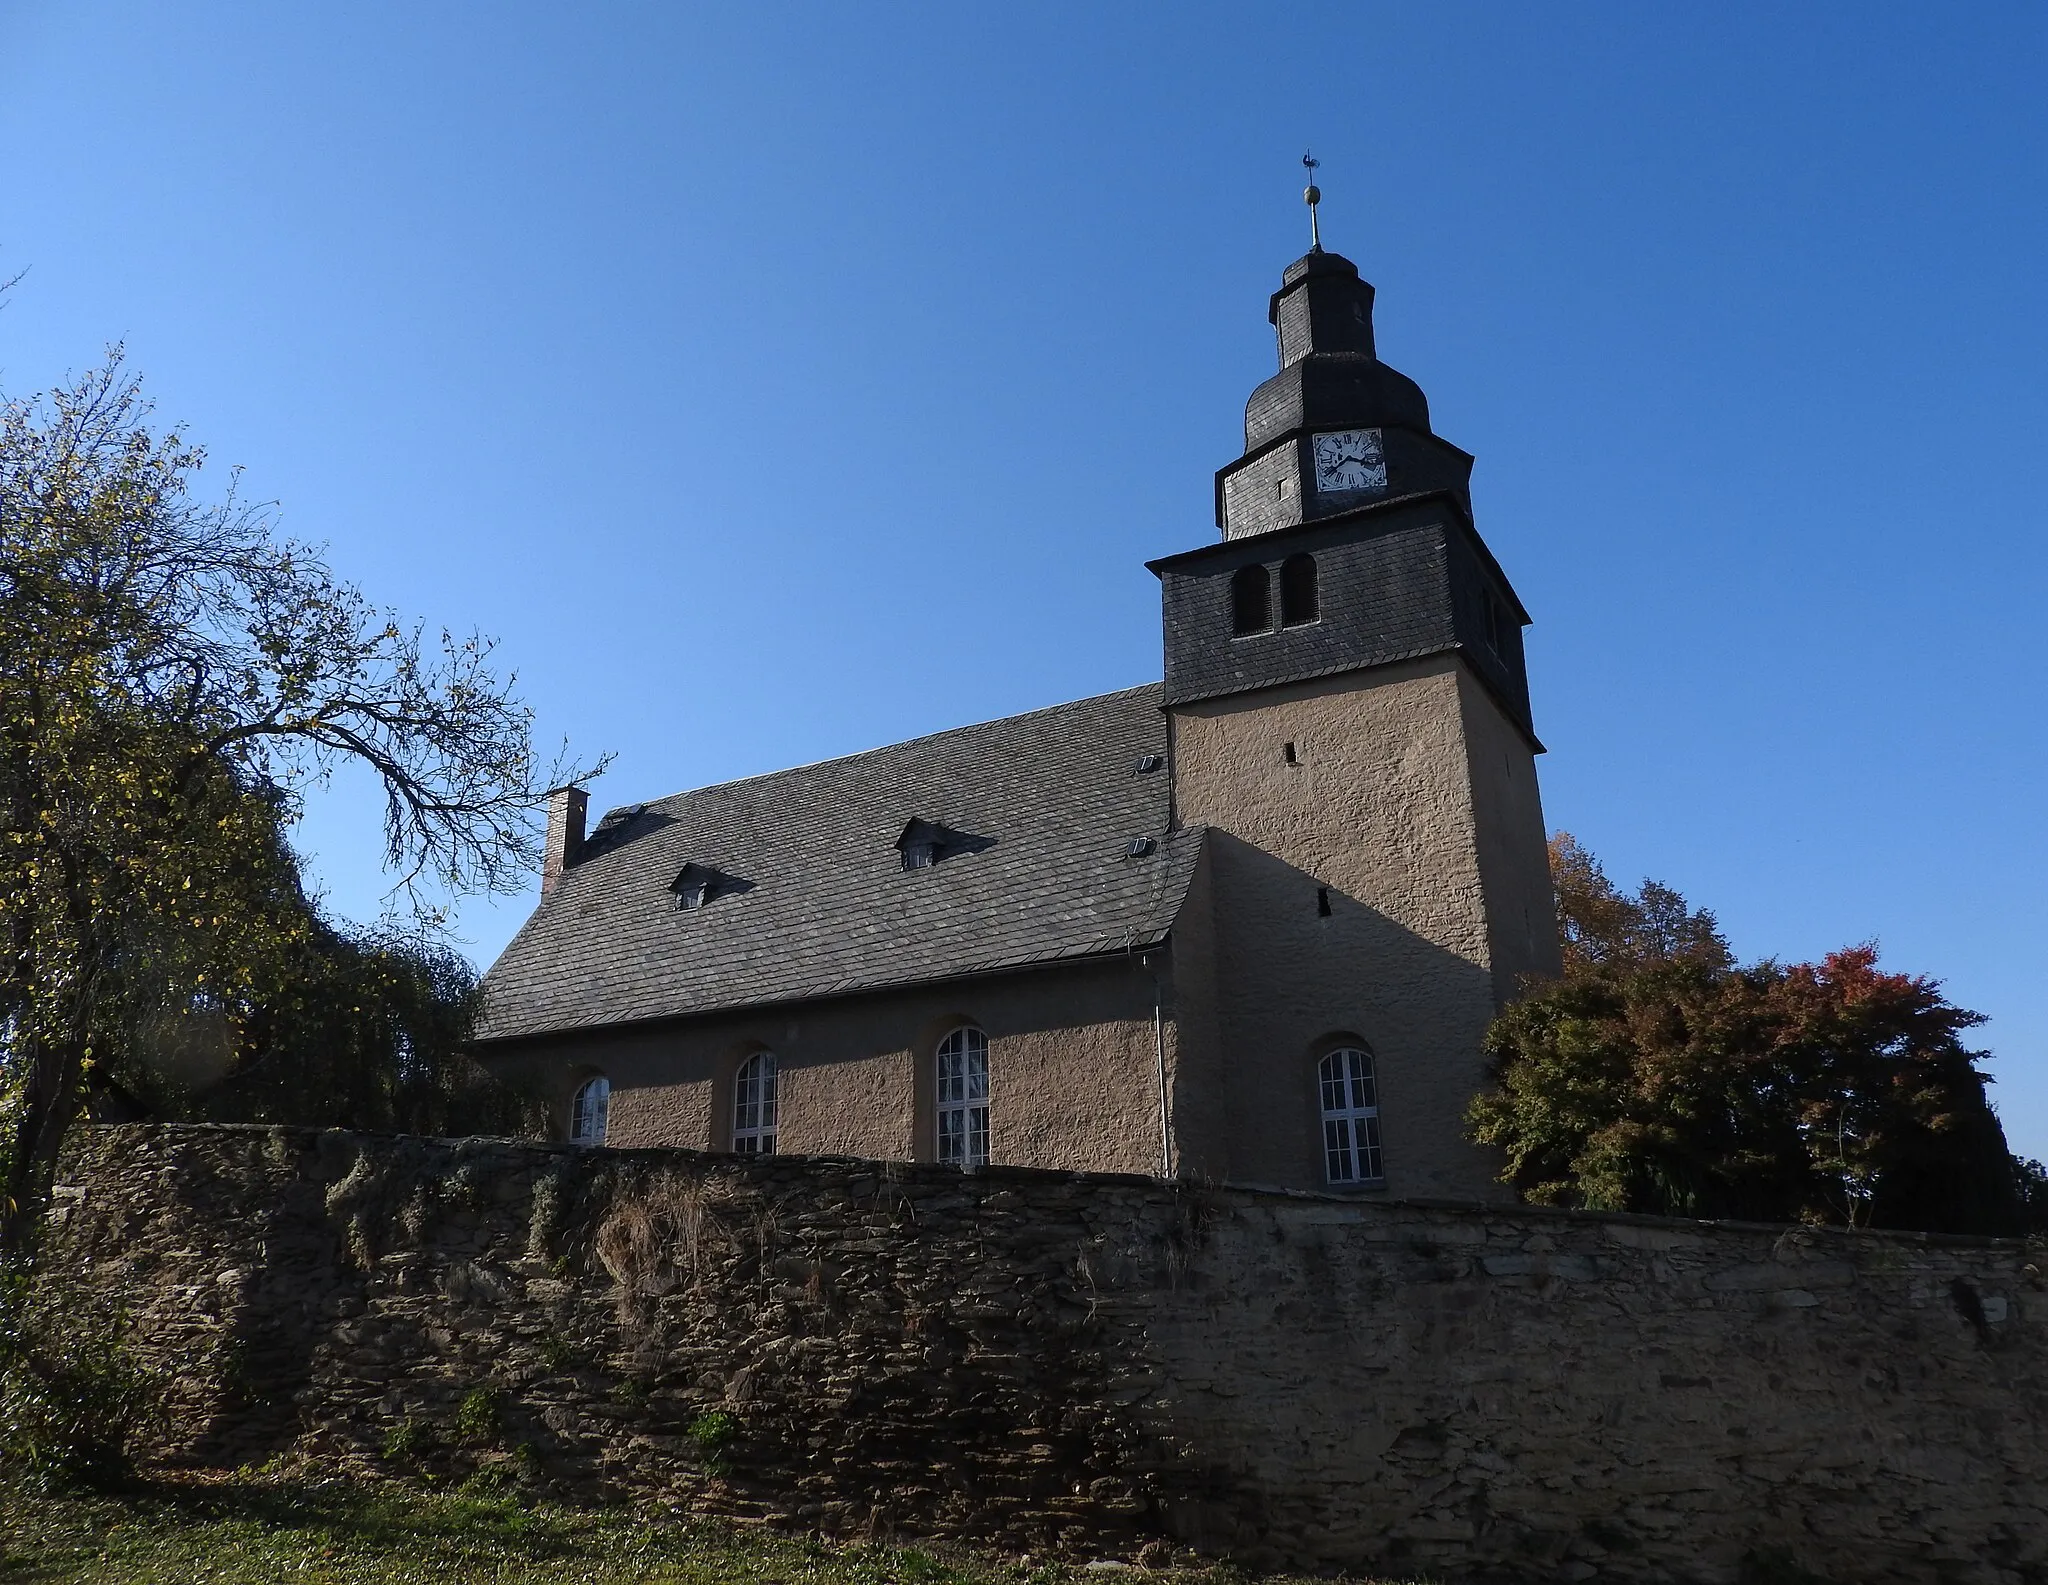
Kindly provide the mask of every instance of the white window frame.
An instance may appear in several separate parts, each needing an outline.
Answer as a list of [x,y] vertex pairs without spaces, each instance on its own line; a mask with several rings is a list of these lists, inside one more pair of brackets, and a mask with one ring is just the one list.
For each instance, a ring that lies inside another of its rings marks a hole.
[[1375,1056],[1359,1044],[1333,1048],[1320,1059],[1318,1071],[1325,1181],[1334,1186],[1358,1186],[1384,1182]]
[[968,1167],[988,1164],[990,1154],[988,1038],[982,1030],[968,1024],[952,1030],[940,1043],[935,1054],[935,1153],[939,1163]]
[[608,1078],[600,1074],[588,1078],[578,1087],[572,1100],[570,1120],[570,1136],[573,1143],[585,1146],[601,1146],[606,1142],[611,1085]]
[[763,1049],[749,1056],[734,1075],[732,1148],[735,1153],[769,1155],[777,1153],[779,1114],[779,1071],[776,1055]]

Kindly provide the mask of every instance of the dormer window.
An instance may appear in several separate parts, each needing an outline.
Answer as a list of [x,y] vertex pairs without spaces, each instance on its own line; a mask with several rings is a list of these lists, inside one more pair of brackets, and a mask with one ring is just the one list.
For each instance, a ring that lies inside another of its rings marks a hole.
[[724,878],[718,871],[692,862],[684,867],[669,887],[675,898],[675,907],[680,911],[694,911],[702,908],[719,895]]
[[905,826],[896,843],[904,870],[919,870],[933,868],[941,861],[963,854],[978,853],[994,845],[995,838],[975,835],[922,819],[913,819]]

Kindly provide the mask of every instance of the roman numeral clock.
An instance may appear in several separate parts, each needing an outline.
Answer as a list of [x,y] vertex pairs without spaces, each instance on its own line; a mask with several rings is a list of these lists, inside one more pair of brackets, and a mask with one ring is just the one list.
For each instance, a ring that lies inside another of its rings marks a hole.
[[1318,492],[1330,493],[1387,488],[1388,478],[1380,428],[1369,428],[1314,434],[1312,444],[1315,485]]

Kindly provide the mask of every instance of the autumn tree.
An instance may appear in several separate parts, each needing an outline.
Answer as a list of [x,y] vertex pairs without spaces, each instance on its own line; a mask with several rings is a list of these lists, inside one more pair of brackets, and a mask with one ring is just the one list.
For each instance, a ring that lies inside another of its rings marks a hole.
[[1847,947],[1814,964],[1738,963],[1712,915],[1655,882],[1624,894],[1569,835],[1551,844],[1564,960],[1563,978],[1536,986],[1492,1025],[1488,1044],[1498,1086],[1470,1107],[1473,1136],[1504,1153],[1503,1179],[1533,1202],[1663,1214],[1989,1233],[2022,1230],[2024,1182],[1984,1093],[1989,1080],[1963,1036],[1983,1018],[1946,1002],[1937,980],[1881,971],[1874,946]]
[[282,1063],[290,1055],[259,1031],[290,1016],[294,997],[364,960],[306,899],[286,836],[305,792],[346,761],[369,768],[384,791],[384,845],[400,916],[431,932],[430,892],[515,889],[537,858],[535,813],[569,769],[536,761],[527,711],[495,668],[490,642],[404,626],[332,575],[315,553],[278,536],[265,510],[195,493],[204,454],[176,432],[159,432],[117,353],[107,366],[48,396],[0,405],[0,1068],[0,1256],[21,1254],[33,1240],[61,1141],[97,1072],[135,1071],[153,1044],[212,1020],[250,1053],[252,1036]]

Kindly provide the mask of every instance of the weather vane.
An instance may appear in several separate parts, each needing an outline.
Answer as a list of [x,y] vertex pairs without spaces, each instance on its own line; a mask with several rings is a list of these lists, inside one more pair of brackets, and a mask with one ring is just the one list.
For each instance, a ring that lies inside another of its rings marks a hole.
[[1315,184],[1314,173],[1321,163],[1309,152],[1304,152],[1302,163],[1309,173],[1309,184],[1304,191],[1304,200],[1310,209],[1311,221],[1312,252],[1319,253],[1323,251],[1320,239],[1318,210],[1321,194],[1319,187]]

